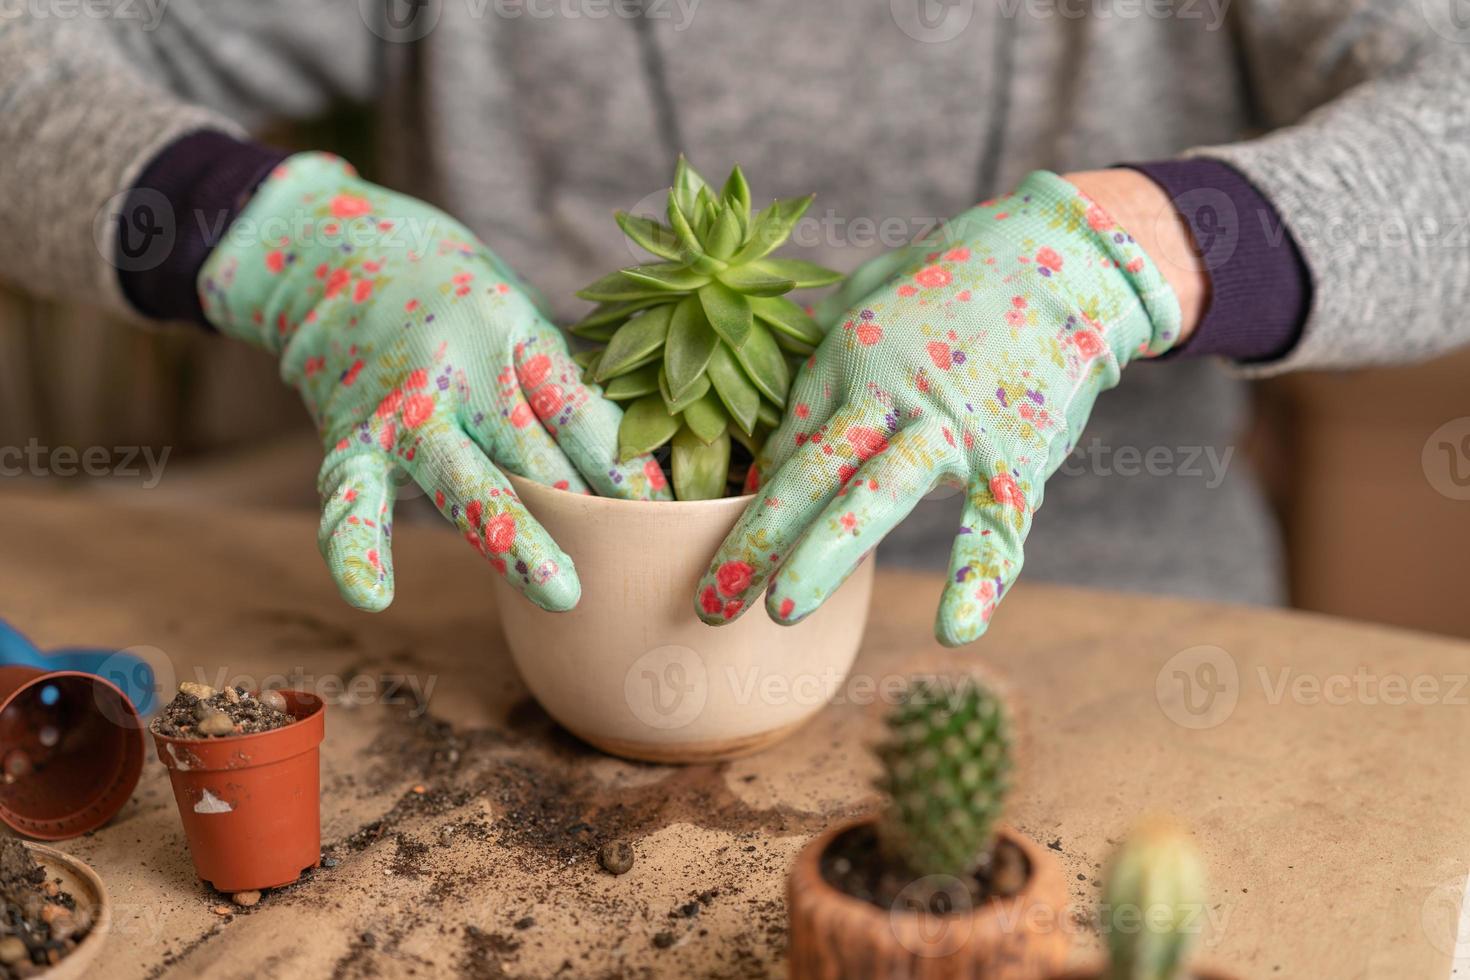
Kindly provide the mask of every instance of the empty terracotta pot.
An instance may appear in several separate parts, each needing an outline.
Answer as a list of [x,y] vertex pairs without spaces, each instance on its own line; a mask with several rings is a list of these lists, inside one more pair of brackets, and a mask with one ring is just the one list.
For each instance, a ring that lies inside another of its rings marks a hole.
[[48,672],[31,666],[0,667],[0,820],[20,834],[46,840],[61,840],[79,835],[105,824],[129,799],[141,774],[144,752],[142,723],[128,698],[115,685],[94,675],[70,671]]
[[209,739],[172,738],[152,733],[160,761],[167,767],[197,875],[224,893],[288,885],[320,860],[319,746],[324,736],[324,704],[316,695],[294,691],[282,691],[295,724],[265,732]]
[[496,581],[499,616],[512,656],[527,687],[551,716],[580,738],[611,754],[657,762],[690,763],[729,758],[756,751],[790,734],[841,690],[863,637],[873,579],[873,561],[865,561],[823,606],[797,626],[777,626],[762,608],[753,608],[735,622],[716,627],[703,624],[694,611],[696,587],[711,558],[750,500],[750,496],[702,501],[630,501],[571,493],[510,477],[523,503],[574,561],[583,591],[577,607],[567,613],[549,613],[531,604],[498,575]]
[[905,909],[885,910],[834,888],[821,874],[821,857],[840,835],[874,820],[871,816],[832,827],[807,845],[799,855],[788,881],[789,947],[790,980],[1031,980],[1052,975],[1065,962],[1071,935],[1064,919],[1068,892],[1060,868],[1041,846],[1005,826],[996,833],[1024,853],[1030,871],[1025,888],[1015,896],[990,900],[975,909],[940,916]]

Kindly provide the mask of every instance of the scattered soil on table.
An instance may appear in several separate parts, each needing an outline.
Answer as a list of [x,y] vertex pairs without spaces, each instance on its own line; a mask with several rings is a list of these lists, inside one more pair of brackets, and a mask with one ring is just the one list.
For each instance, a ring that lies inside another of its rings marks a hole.
[[78,907],[74,897],[59,887],[59,881],[48,881],[45,870],[35,860],[31,853],[17,838],[0,838],[0,899],[4,905],[3,919],[0,923],[0,978],[23,978],[37,975],[69,955],[86,936],[92,926],[90,909]]
[[971,875],[956,877],[944,875],[920,876],[886,858],[881,850],[876,829],[868,823],[850,829],[835,838],[821,857],[820,870],[823,877],[832,887],[887,911],[927,909],[933,915],[974,909],[990,899],[1012,896],[1023,888],[1030,872],[1029,861],[1021,850],[1009,841],[999,839],[982,867]]
[[182,689],[161,711],[151,724],[152,731],[165,737],[199,739],[265,732],[292,724],[296,719],[270,702],[281,697],[273,691],[257,696],[241,688],[226,688],[220,692],[197,685],[188,685],[188,690]]
[[[347,865],[371,850],[384,881],[418,881],[412,906],[384,905],[371,941],[353,940],[329,973],[342,980],[410,968],[423,972],[452,967],[466,977],[598,980],[639,980],[652,974],[624,962],[630,928],[640,935],[641,948],[656,957],[682,957],[697,943],[707,963],[698,980],[752,980],[769,977],[785,951],[785,903],[751,883],[784,877],[788,851],[767,846],[778,839],[815,834],[831,817],[787,807],[752,807],[728,788],[728,764],[666,767],[616,761],[577,741],[529,700],[517,703],[498,725],[461,730],[414,704],[385,718],[377,737],[362,753],[373,765],[334,790],[371,798],[392,795],[385,812],[324,846],[324,854]],[[639,849],[643,837],[677,822],[727,832],[736,840],[711,858],[692,892],[673,901],[648,898],[605,871],[599,855],[605,845],[628,845],[635,853],[634,872],[650,856]],[[566,888],[575,889],[578,914],[608,924],[602,939],[594,929],[591,946],[570,954],[559,969],[528,973],[517,964],[529,949],[543,950],[561,924],[541,921],[543,909],[556,909]],[[539,882],[497,913],[452,927],[479,877],[505,873],[508,867]],[[431,962],[415,951],[413,937],[431,932],[445,937],[446,928],[458,929],[458,947],[444,963]]]

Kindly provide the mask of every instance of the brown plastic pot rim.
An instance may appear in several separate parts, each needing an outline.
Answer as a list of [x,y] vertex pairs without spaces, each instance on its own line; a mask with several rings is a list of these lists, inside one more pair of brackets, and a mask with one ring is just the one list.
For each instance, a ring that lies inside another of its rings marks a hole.
[[[876,813],[852,819],[836,825],[825,831],[808,846],[816,851],[811,856],[816,886],[827,900],[844,902],[878,921],[891,922],[894,916],[919,917],[917,912],[885,910],[871,903],[848,894],[830,884],[821,873],[821,858],[836,839],[852,829],[878,823]],[[1001,824],[996,827],[995,838],[1008,840],[1019,847],[1025,855],[1030,866],[1026,887],[1014,895],[1004,898],[992,897],[969,911],[974,919],[992,914],[995,907],[1020,901],[1035,892],[1034,881],[1036,872],[1038,844],[1008,825]]]
[[284,733],[291,731],[304,723],[309,722],[324,710],[326,704],[319,696],[306,692],[283,689],[282,693],[289,693],[315,702],[308,713],[295,718],[290,724],[266,731],[225,736],[202,738],[189,738],[169,736],[150,730],[150,734],[157,740],[165,744],[173,744],[186,747],[203,745],[238,745],[247,744],[255,740],[266,740],[283,737]]

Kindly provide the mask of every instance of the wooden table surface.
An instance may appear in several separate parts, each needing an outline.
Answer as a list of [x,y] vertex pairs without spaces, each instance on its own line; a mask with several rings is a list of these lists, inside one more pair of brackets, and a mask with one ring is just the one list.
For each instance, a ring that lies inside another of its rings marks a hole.
[[[1023,782],[1014,796],[1013,822],[1055,850],[1072,882],[1080,956],[1096,944],[1087,924],[1099,864],[1113,841],[1144,811],[1172,811],[1194,826],[1213,873],[1206,957],[1245,977],[1447,977],[1470,849],[1470,803],[1464,760],[1470,756],[1470,644],[1300,614],[1022,584],[999,612],[992,634],[969,651],[943,652],[929,635],[937,577],[880,571],[866,646],[838,702],[781,747],[731,764],[680,769],[630,764],[597,755],[559,732],[524,694],[499,637],[487,568],[447,529],[404,525],[397,535],[398,602],[375,617],[340,603],[315,551],[315,520],[304,514],[142,509],[89,497],[0,495],[0,613],[44,646],[73,643],[155,648],[181,679],[249,681],[298,670],[333,699],[323,757],[323,841],[334,864],[228,918],[214,913],[221,899],[194,879],[163,769],[151,757],[135,797],[108,827],[61,846],[97,867],[119,908],[105,957],[109,977],[472,976],[611,978],[782,977],[784,871],[804,840],[831,821],[872,804],[864,745],[879,712],[870,691],[916,667],[984,665],[1010,688],[1027,732]],[[636,866],[616,879],[597,868],[596,844],[614,838],[634,843]]]

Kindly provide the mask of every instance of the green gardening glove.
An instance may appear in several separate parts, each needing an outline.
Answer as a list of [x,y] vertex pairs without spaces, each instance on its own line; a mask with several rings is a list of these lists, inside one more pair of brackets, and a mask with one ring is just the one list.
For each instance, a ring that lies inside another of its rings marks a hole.
[[883,257],[857,272],[844,291],[850,304],[796,378],[783,422],[766,443],[755,469],[769,478],[711,562],[696,594],[696,609],[712,625],[736,618],[770,584],[766,605],[773,620],[797,623],[830,596],[873,548],[937,485],[961,486],[968,495],[935,628],[940,641],[952,647],[978,638],[1023,564],[1022,547],[1046,481],[1076,444],[1098,394],[1117,383],[1122,367],[1135,357],[1160,355],[1176,341],[1181,315],[1174,293],[1143,250],[1103,210],[1054,173],[1035,172],[1012,194],[977,206],[950,223],[934,241]]
[[567,610],[577,603],[581,589],[572,562],[522,506],[499,468],[558,488],[626,497],[668,497],[663,473],[650,457],[618,463],[617,434],[621,412],[594,387],[584,385],[557,329],[547,322],[523,284],[464,226],[422,202],[365,182],[344,162],[326,154],[301,154],[288,159],[263,183],[207,260],[198,281],[206,316],[219,330],[279,355],[282,377],[300,391],[322,436],[327,454],[318,478],[323,507],[319,543],[339,590],[354,607],[377,611],[391,603],[394,585],[390,547],[396,471],[404,470],[500,573],[544,609]]

